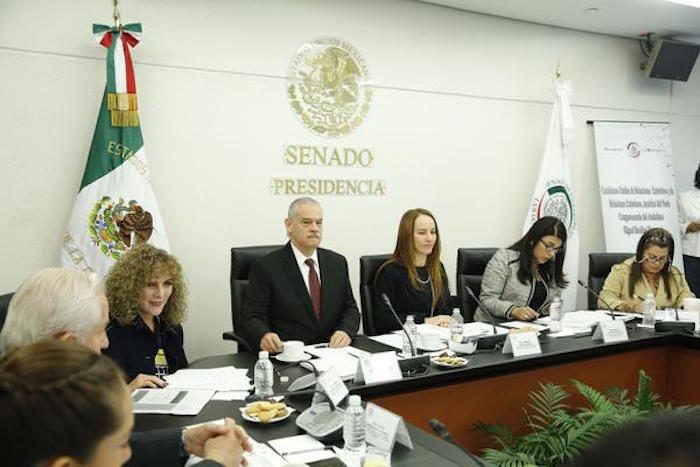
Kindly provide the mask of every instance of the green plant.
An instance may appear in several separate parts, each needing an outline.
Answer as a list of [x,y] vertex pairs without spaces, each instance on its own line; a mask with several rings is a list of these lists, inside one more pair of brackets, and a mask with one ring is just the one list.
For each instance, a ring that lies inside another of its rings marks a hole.
[[540,383],[540,388],[527,394],[530,400],[524,410],[525,434],[517,436],[506,426],[481,422],[474,424],[474,428],[488,434],[490,439],[499,448],[487,448],[482,450],[484,459],[494,464],[506,466],[560,466],[572,459],[581,451],[606,433],[627,423],[661,412],[669,411],[700,415],[700,406],[680,406],[673,408],[670,403],[662,404],[659,395],[653,392],[651,378],[640,368],[636,393],[633,399],[628,398],[627,390],[609,388],[603,393],[577,380],[571,380],[573,386],[585,399],[588,405],[574,409],[565,403],[570,394],[560,385],[549,383]]

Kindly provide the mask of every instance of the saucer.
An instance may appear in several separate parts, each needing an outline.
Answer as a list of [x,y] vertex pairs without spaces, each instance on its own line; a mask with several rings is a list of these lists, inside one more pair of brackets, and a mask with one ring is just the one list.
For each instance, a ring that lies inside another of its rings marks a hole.
[[418,345],[417,348],[422,351],[431,352],[443,350],[448,348],[448,344],[442,342],[436,346],[430,347],[425,346],[421,344]]
[[306,361],[310,360],[312,357],[309,353],[304,353],[301,358],[297,359],[289,359],[280,354],[274,356],[272,357],[279,361],[287,363],[292,363]]

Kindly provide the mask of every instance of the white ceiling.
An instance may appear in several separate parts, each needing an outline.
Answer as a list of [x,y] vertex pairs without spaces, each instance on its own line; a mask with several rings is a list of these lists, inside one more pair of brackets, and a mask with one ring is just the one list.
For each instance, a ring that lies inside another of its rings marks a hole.
[[700,8],[682,5],[665,0],[420,0],[425,2],[485,14],[542,24],[624,37],[635,38],[642,34],[651,33],[658,37],[700,43]]

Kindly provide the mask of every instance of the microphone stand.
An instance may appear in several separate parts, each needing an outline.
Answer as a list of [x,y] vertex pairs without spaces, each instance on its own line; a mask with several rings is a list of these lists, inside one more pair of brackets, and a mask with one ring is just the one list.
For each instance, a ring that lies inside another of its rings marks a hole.
[[467,285],[465,285],[465,289],[469,296],[476,302],[478,306],[486,312],[493,329],[493,336],[482,337],[477,339],[477,350],[494,350],[498,349],[507,337],[507,334],[498,334],[496,323],[493,316],[484,305],[476,296],[472,289]]
[[612,308],[606,301],[601,298],[599,294],[594,291],[580,280],[577,281],[580,286],[581,286],[585,289],[592,295],[608,307],[609,313],[612,319],[615,320],[614,310]]
[[404,376],[409,377],[417,376],[428,372],[429,359],[429,355],[422,355],[418,356],[413,342],[405,327],[401,322],[386,293],[382,293],[381,296],[385,304],[396,320],[408,341],[411,349],[411,357],[399,360],[399,366]]

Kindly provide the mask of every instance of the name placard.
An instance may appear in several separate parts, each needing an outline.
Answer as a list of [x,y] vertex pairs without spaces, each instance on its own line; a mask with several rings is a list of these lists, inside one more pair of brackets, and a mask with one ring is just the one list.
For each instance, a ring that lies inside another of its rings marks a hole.
[[347,387],[343,382],[334,368],[329,368],[318,377],[317,386],[330,400],[333,406],[337,407],[340,402],[350,393]]
[[538,337],[536,332],[521,332],[519,333],[509,333],[502,351],[503,354],[508,354],[512,353],[514,357],[519,357],[524,356],[541,354],[542,353]]
[[604,321],[599,322],[592,337],[593,341],[602,341],[605,343],[610,343],[630,340],[629,339],[627,329],[623,320],[617,318],[616,320]]
[[359,363],[355,377],[355,382],[363,382],[367,384],[371,384],[397,380],[402,379],[402,374],[398,364],[396,353],[391,351],[377,353],[364,355],[359,358]]
[[365,411],[366,417],[366,443],[379,449],[385,452],[391,452],[396,442],[409,448],[413,449],[412,441],[405,424],[403,418],[389,411],[370,402],[367,402]]

